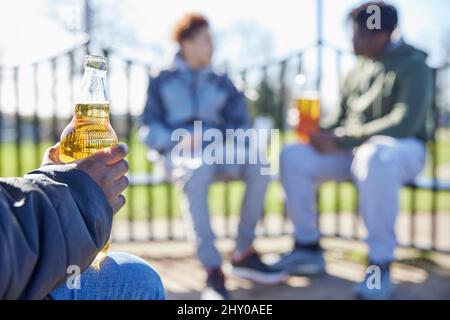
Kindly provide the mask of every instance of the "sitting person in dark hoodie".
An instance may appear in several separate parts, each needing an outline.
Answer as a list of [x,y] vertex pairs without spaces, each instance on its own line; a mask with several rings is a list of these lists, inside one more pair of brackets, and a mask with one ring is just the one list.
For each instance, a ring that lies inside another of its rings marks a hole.
[[[42,167],[20,178],[0,178],[0,299],[54,299],[58,300],[151,299],[165,299],[165,293],[159,276],[153,268],[143,260],[130,254],[115,252],[109,253],[97,269],[90,266],[98,253],[108,241],[112,224],[112,216],[126,203],[122,193],[129,184],[125,174],[128,170],[128,165],[124,158],[127,154],[127,145],[119,144],[71,164],[64,165],[59,161],[57,145],[47,151]],[[77,276],[77,271],[82,271],[81,275]]]
[[[380,271],[380,287],[368,286],[372,273],[368,273],[366,279],[354,288],[357,297],[367,299],[388,299],[393,292],[393,285],[390,280],[389,264],[394,260],[394,250],[396,246],[395,222],[399,209],[399,192],[402,185],[414,179],[424,166],[426,158],[426,116],[433,99],[433,75],[426,63],[426,54],[407,44],[401,38],[395,39],[393,33],[397,26],[397,12],[395,8],[382,2],[374,2],[362,5],[351,12],[349,16],[353,23],[353,41],[354,51],[358,58],[356,65],[347,76],[341,91],[340,113],[333,122],[311,137],[311,144],[292,144],[282,151],[280,162],[282,183],[286,192],[288,212],[295,226],[295,245],[293,251],[282,258],[277,266],[293,274],[316,273],[322,272],[325,266],[322,251],[319,245],[320,234],[317,224],[317,215],[315,207],[315,191],[318,185],[326,181],[353,179],[359,194],[359,210],[368,230],[369,264]],[[380,22],[376,24],[377,12]]]

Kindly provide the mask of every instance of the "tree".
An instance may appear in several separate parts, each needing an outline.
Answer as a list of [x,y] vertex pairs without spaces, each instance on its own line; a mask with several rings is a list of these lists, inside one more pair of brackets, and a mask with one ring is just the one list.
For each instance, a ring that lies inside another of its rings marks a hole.
[[272,34],[267,30],[254,21],[241,20],[235,23],[229,28],[217,32],[215,36],[216,40],[216,62],[220,65],[225,64],[231,67],[246,67],[250,65],[267,62],[273,55],[273,41]]
[[281,128],[283,124],[282,113],[279,109],[285,107],[280,104],[281,93],[274,89],[266,79],[263,79],[260,83],[256,89],[256,93],[252,99],[248,99],[248,103],[249,107],[250,115],[252,119],[259,115],[269,115],[273,119],[275,128]]
[[63,28],[72,33],[79,34],[85,33],[89,35],[91,51],[97,52],[105,48],[115,48],[121,46],[136,46],[138,42],[135,37],[135,33],[132,27],[124,23],[121,18],[124,2],[116,0],[104,0],[100,1],[96,0],[48,0],[48,14],[60,24]]

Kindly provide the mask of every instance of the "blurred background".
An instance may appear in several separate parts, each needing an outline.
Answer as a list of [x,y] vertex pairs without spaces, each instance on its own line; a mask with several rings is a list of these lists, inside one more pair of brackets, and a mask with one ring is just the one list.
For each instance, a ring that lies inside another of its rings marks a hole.
[[[347,12],[361,2],[357,0],[325,1],[303,0],[283,0],[279,2],[250,0],[244,1],[186,1],[168,0],[162,4],[154,1],[88,0],[22,0],[14,1],[0,0],[0,64],[5,68],[33,63],[53,57],[82,45],[90,38],[90,52],[100,54],[107,49],[119,58],[159,68],[169,65],[177,49],[175,43],[171,41],[171,31],[176,21],[187,12],[200,12],[210,18],[215,39],[215,65],[220,68],[226,67],[235,71],[251,66],[288,58],[302,50],[316,46],[319,40],[330,47],[336,47],[348,54],[351,49],[351,26],[346,20]],[[450,23],[446,14],[450,8],[450,3],[445,0],[420,0],[404,1],[391,1],[398,8],[400,15],[400,29],[408,42],[428,52],[430,65],[437,66],[448,61],[450,54]],[[326,108],[332,108],[337,100],[335,55],[323,49],[321,63],[326,71],[322,87],[327,93],[322,98]],[[136,88],[131,107],[134,114],[142,110],[142,88]],[[121,113],[125,112],[122,92],[117,87],[111,91],[115,96],[115,111]],[[309,50],[306,55],[305,68],[310,72],[317,70],[315,50]],[[3,111],[11,110],[13,106],[11,95],[3,94]],[[57,104],[62,113],[71,109],[71,104],[64,102]],[[50,112],[48,107],[39,108],[40,112]],[[21,92],[31,100],[33,95],[25,94],[26,87]],[[345,61],[343,70],[350,65],[352,61]],[[42,105],[50,105],[43,95]],[[41,82],[50,82],[49,78],[42,78]],[[31,112],[31,107],[24,108],[24,112]],[[32,105],[27,99],[22,103]],[[117,68],[112,60],[112,69]]]
[[[282,133],[282,140],[286,142],[293,138],[286,119],[291,89],[296,74],[300,71],[318,83],[325,118],[335,109],[339,99],[338,89],[341,77],[352,66],[354,59],[351,48],[351,26],[346,20],[348,11],[365,1],[353,0],[225,0],[168,0],[162,1],[118,0],[0,0],[0,176],[19,176],[40,165],[43,150],[57,141],[62,130],[70,119],[81,78],[84,56],[88,53],[108,56],[112,123],[122,141],[126,141],[131,149],[129,157],[132,184],[127,193],[127,206],[117,215],[112,237],[118,243],[176,240],[185,240],[185,234],[180,213],[178,192],[169,181],[156,179],[152,174],[153,164],[146,159],[146,148],[136,137],[136,121],[144,106],[149,74],[170,65],[178,47],[171,40],[171,32],[175,23],[187,12],[200,12],[209,18],[215,41],[214,65],[217,69],[227,71],[239,89],[245,94],[253,118],[262,114],[271,116]],[[423,183],[405,188],[402,192],[398,234],[402,246],[417,249],[421,252],[450,252],[450,124],[450,21],[448,17],[450,2],[446,0],[391,0],[399,12],[400,30],[406,41],[427,52],[429,65],[436,69],[435,139],[429,143],[429,161],[421,177]],[[357,195],[351,183],[327,183],[322,187],[318,198],[323,234],[339,239],[359,240],[366,234],[356,210]],[[239,181],[215,184],[210,194],[214,226],[221,238],[228,239],[235,233],[243,186]],[[285,219],[284,197],[278,182],[271,183],[266,200],[265,217],[257,232],[263,238],[287,235],[292,229]]]

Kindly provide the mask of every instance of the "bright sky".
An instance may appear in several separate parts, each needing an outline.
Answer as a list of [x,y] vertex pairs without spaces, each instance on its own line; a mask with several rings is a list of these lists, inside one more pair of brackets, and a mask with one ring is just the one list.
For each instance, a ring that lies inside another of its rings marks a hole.
[[[104,11],[114,9],[111,5],[120,5],[119,19],[133,30],[141,44],[158,44],[168,57],[173,53],[174,48],[169,39],[171,29],[177,19],[188,11],[198,11],[208,15],[215,31],[224,32],[240,21],[250,22],[272,34],[273,55],[279,57],[303,47],[314,41],[316,34],[316,1],[312,0],[175,0],[154,1],[130,0],[97,0],[102,6]],[[3,53],[3,63],[8,65],[23,61],[30,61],[52,55],[70,46],[74,41],[74,36],[61,29],[54,19],[48,17],[49,4],[57,2],[67,4],[66,9],[61,9],[67,20],[77,22],[81,1],[73,0],[50,1],[46,0],[0,0],[0,49]],[[396,5],[400,13],[401,28],[407,40],[431,52],[433,58],[439,60],[440,43],[445,36],[450,37],[450,20],[447,15],[450,10],[450,0],[391,0],[392,4]],[[323,10],[324,14],[324,35],[326,39],[343,47],[348,47],[348,37],[344,22],[344,18],[349,9],[362,2],[357,0],[324,0]]]
[[[258,58],[281,58],[312,44],[316,38],[316,0],[183,0],[93,0],[94,4],[100,4],[102,17],[114,19],[114,26],[124,26],[133,33],[141,48],[115,45],[126,58],[136,58],[150,62],[154,65],[164,64],[171,59],[176,49],[170,39],[171,29],[177,20],[187,11],[195,11],[203,13],[208,16],[215,34],[220,35],[227,34],[226,42],[220,46],[219,58],[227,57],[235,65],[242,64],[246,65]],[[83,35],[70,33],[62,28],[49,14],[51,5],[57,4],[57,10],[68,24],[78,25],[82,0],[0,0],[0,65],[26,64],[53,56],[81,41]],[[430,64],[435,65],[441,63],[443,58],[443,42],[450,40],[450,20],[447,15],[450,10],[450,0],[390,0],[399,9],[401,30],[406,40],[430,53]],[[350,38],[345,20],[346,15],[350,9],[363,2],[359,0],[323,0],[323,32],[325,40],[335,44],[342,48],[350,49]],[[252,39],[240,39],[229,32],[239,23],[246,26],[249,38],[261,33],[269,35],[267,50],[261,49],[257,52],[248,51],[246,42]],[[132,104],[138,112],[142,106],[142,100]],[[162,51],[158,54],[148,48],[157,47]],[[10,105],[4,101],[5,109]],[[140,91],[145,91],[144,84]]]

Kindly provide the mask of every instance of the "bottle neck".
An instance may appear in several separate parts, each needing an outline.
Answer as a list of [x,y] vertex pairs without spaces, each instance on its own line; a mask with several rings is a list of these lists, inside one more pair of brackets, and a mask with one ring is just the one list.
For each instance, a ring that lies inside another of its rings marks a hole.
[[77,101],[87,102],[92,103],[109,103],[109,95],[107,83],[107,74],[106,70],[101,70],[89,67],[86,67],[83,76],[81,86],[81,90],[77,99]]
[[97,76],[106,77],[107,73],[107,71],[105,70],[98,69],[90,67],[85,67],[85,71],[84,69],[85,74],[88,74]]

